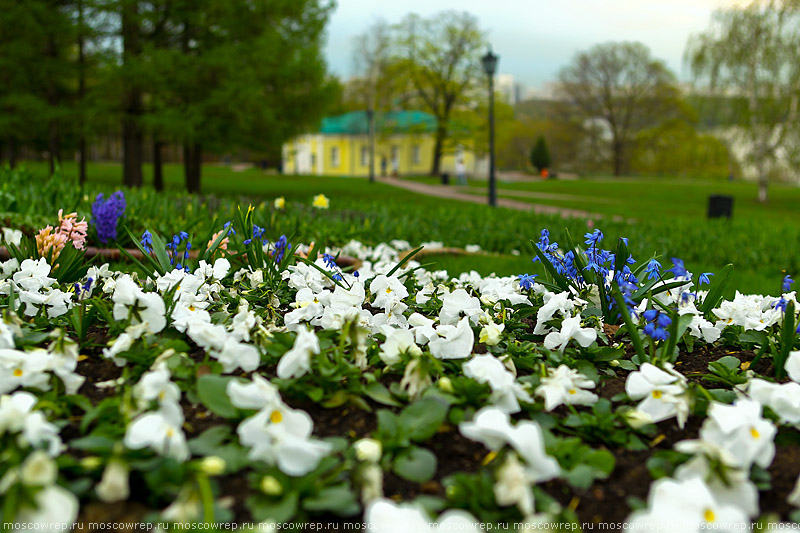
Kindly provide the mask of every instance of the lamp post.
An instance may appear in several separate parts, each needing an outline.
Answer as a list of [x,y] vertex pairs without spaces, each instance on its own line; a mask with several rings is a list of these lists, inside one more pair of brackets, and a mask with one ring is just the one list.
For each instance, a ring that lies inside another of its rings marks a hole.
[[490,158],[489,167],[489,183],[488,200],[490,206],[496,207],[497,203],[495,172],[494,124],[494,76],[496,69],[499,56],[493,53],[490,46],[486,54],[481,59],[483,68],[488,78],[489,86],[489,154]]

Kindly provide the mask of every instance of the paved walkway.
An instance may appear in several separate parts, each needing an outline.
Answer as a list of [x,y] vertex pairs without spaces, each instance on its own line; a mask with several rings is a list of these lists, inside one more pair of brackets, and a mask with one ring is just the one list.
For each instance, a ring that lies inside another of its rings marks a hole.
[[[458,186],[433,185],[389,177],[385,178],[377,178],[379,182],[425,195],[462,201],[478,204],[487,204],[487,198],[460,191]],[[497,197],[497,206],[523,211],[527,211],[542,214],[560,215],[561,217],[604,218],[601,214],[586,211],[532,203]],[[613,220],[623,220],[623,217],[613,216]]]

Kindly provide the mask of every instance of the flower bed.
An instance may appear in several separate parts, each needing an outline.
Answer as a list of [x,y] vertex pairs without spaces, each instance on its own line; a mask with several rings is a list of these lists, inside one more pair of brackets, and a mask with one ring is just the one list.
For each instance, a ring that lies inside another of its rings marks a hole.
[[[0,411],[2,523],[59,522],[314,522],[405,531],[524,524],[627,524],[631,529],[698,530],[712,524],[724,530],[752,520],[797,520],[800,402],[800,354],[797,349],[796,298],[787,275],[781,295],[722,298],[733,267],[694,277],[677,258],[667,271],[656,258],[634,261],[623,238],[605,251],[602,232],[587,233],[583,243],[553,243],[545,230],[538,240],[535,259],[544,264],[547,276],[486,277],[426,270],[404,240],[370,247],[354,240],[340,247],[307,246],[273,235],[254,223],[253,210],[245,210],[206,240],[181,233],[166,241],[152,229],[131,240],[141,253],[124,272],[88,263],[83,251],[87,231],[74,216],[60,214],[58,228],[27,238],[9,230],[3,236],[12,258],[2,263],[0,279]],[[123,211],[117,197],[103,212],[107,218]],[[358,271],[336,261],[341,255],[359,259]],[[115,225],[103,218],[104,236]]]

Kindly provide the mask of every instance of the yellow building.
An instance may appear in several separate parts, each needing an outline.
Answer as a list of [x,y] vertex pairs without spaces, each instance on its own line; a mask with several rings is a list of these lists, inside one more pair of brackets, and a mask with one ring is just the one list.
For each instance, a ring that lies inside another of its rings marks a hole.
[[[282,152],[284,174],[344,176],[369,176],[369,149],[368,120],[366,112],[352,112],[342,115],[323,119],[320,132],[302,135],[284,144]],[[380,176],[428,175],[432,167],[436,121],[432,115],[417,111],[394,111],[376,117],[375,158],[375,175]],[[441,171],[454,175],[457,160],[462,158],[467,174],[472,175],[485,167],[485,162],[475,157],[474,153],[462,146],[443,152]]]

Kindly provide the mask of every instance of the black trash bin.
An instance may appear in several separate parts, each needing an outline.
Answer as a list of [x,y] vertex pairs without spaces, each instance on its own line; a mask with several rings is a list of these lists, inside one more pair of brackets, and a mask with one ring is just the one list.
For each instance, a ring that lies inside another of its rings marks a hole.
[[447,172],[441,174],[441,181],[442,185],[449,185],[449,177],[450,179],[449,173],[445,173]]
[[724,217],[729,219],[732,217],[733,201],[733,197],[726,195],[712,195],[709,197],[708,212],[708,218],[720,218]]

